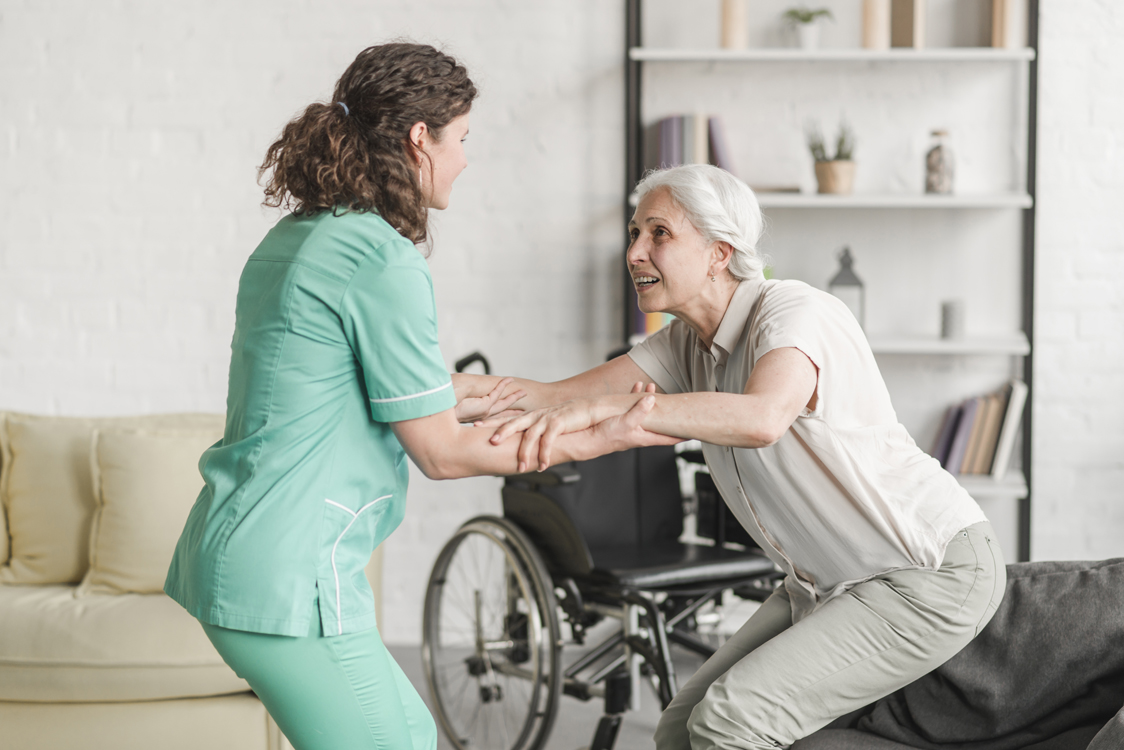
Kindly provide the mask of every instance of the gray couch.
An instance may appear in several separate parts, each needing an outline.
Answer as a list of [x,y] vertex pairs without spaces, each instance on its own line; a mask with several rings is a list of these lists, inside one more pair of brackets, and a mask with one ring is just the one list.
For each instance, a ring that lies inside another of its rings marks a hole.
[[921,679],[796,743],[792,750],[1124,750],[1124,558],[1092,562],[1045,562],[1008,565],[1008,589],[1001,607],[985,630],[957,656]]

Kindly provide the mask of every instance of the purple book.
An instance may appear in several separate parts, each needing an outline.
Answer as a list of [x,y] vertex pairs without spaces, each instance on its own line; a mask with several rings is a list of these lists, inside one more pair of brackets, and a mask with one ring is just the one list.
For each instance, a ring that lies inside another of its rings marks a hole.
[[954,404],[947,409],[931,455],[938,460],[942,466],[947,466],[951,446],[962,411],[962,405]]
[[964,402],[960,419],[953,436],[945,469],[954,475],[959,475],[968,445],[973,425],[977,416],[982,399],[976,396]]
[[659,121],[659,141],[658,168],[665,168],[679,165],[683,163],[683,116],[668,116]]
[[678,166],[684,163],[683,143],[684,123],[684,117],[680,115],[671,117],[671,136],[670,143],[671,147],[668,155],[667,166]]
[[711,116],[708,121],[708,129],[711,163],[726,171],[733,173],[732,164],[730,158],[722,120],[716,116]]

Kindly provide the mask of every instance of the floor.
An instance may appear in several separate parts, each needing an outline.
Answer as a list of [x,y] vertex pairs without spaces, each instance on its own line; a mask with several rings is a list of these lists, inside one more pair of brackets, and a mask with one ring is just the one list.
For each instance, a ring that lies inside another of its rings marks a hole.
[[[603,702],[599,699],[584,702],[568,696],[563,696],[558,716],[544,750],[577,750],[588,747],[603,712]],[[642,690],[640,711],[626,712],[613,750],[651,750],[653,743],[652,737],[660,714],[659,702],[654,691],[646,685]],[[423,672],[420,647],[389,645],[389,650],[432,710]],[[758,605],[754,602],[738,601],[736,605],[726,607],[720,621],[715,624],[712,631],[716,642],[735,631],[749,616]],[[679,683],[686,681],[702,663],[703,658],[673,645],[673,655]],[[581,648],[571,645],[563,649],[563,662],[568,665],[580,658],[583,652]],[[438,750],[452,750],[452,745],[445,736],[439,735]],[[611,634],[611,629],[603,633],[591,632],[591,642],[598,642],[601,637]],[[497,747],[479,750],[505,750]],[[616,629],[616,624],[609,624],[609,628]]]
[[[603,712],[603,704],[600,698],[585,702],[563,695],[557,719],[544,750],[575,750],[588,747]],[[645,689],[641,695],[641,711],[625,713],[614,750],[651,750],[653,746],[652,738],[660,712],[659,703],[653,690]],[[422,668],[420,646],[388,646],[390,651],[432,710]],[[688,654],[677,653],[675,659],[680,681],[685,680],[702,662]],[[452,750],[452,745],[444,735],[439,735],[438,750]],[[567,664],[580,656],[579,650],[571,654],[569,648],[563,651]],[[480,750],[505,750],[497,747]]]

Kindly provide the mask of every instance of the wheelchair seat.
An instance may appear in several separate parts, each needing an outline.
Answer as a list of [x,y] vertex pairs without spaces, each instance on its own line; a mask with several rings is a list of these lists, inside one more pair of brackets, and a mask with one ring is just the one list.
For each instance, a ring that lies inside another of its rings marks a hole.
[[703,582],[709,587],[720,586],[725,582],[734,583],[741,580],[767,574],[775,570],[772,561],[760,554],[704,545],[665,541],[657,544],[620,546],[591,550],[595,562],[591,578],[600,582],[643,590],[662,590],[696,586]]
[[709,587],[765,575],[775,570],[773,563],[757,549],[744,551],[678,541],[683,531],[683,503],[675,451],[670,445],[619,452],[581,463],[561,464],[546,471],[508,477],[502,492],[504,516],[519,525],[543,552],[545,563],[555,577],[567,576],[590,583],[647,590],[662,590],[705,583]]

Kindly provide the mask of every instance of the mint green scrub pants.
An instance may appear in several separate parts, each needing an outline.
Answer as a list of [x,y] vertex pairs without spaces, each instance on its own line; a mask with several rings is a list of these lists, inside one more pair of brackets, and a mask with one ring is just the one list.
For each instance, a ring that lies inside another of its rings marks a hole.
[[226,663],[251,686],[295,750],[435,750],[437,736],[435,723],[423,701],[385,647],[376,629],[330,637],[323,636],[315,608],[308,636],[291,637],[232,630],[203,623],[204,630]]
[[786,748],[836,719],[895,691],[941,665],[967,645],[990,620],[1005,593],[1006,573],[1002,554],[989,523],[979,523],[957,533],[948,546],[939,570],[913,569],[890,571],[860,584],[793,625],[789,598],[782,585],[752,616],[682,687],[660,718],[654,738],[657,750],[710,750],[715,747],[766,750]]

